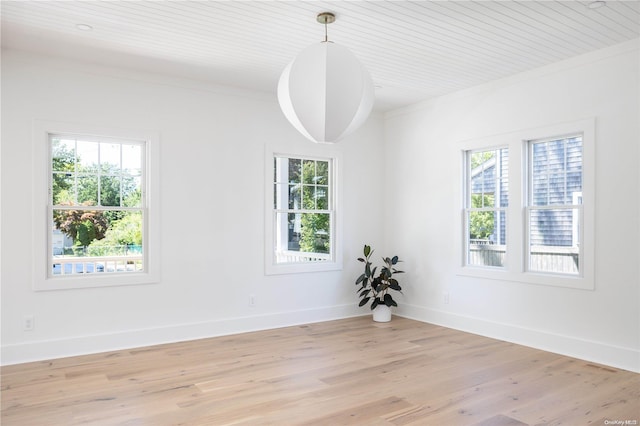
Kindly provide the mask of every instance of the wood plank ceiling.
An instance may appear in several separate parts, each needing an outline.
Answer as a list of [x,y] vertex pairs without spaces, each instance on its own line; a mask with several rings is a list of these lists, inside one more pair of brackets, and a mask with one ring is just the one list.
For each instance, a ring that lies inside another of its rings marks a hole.
[[[607,1],[603,7],[591,8],[592,1],[231,1],[56,1],[30,2],[5,0],[0,3],[3,47],[23,49],[91,60],[96,62],[202,79],[216,83],[275,94],[278,78],[283,68],[302,49],[324,38],[324,28],[314,20],[320,11],[333,11],[338,20],[328,27],[329,39],[351,49],[371,72],[376,88],[376,109],[385,111],[508,76],[640,37],[640,1]],[[91,31],[79,31],[77,24],[91,25]]]

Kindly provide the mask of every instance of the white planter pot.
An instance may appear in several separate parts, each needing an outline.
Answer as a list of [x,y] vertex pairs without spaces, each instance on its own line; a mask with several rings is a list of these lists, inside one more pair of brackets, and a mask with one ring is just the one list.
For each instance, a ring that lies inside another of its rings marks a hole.
[[373,321],[378,322],[390,322],[392,313],[391,312],[391,308],[383,304],[384,305],[377,305],[375,309],[373,311]]

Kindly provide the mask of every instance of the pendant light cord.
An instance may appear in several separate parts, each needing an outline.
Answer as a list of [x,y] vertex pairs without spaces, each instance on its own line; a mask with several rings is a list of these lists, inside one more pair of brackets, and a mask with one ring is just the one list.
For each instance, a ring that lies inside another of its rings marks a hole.
[[335,15],[331,12],[323,12],[319,14],[318,14],[316,18],[317,22],[324,24],[325,30],[325,35],[323,43],[324,42],[329,42],[328,37],[328,30],[327,28],[328,24],[333,23],[335,20]]

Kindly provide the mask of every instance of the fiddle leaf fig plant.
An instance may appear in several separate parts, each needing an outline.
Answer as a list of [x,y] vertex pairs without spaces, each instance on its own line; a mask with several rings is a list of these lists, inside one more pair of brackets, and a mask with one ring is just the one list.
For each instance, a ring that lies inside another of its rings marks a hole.
[[405,272],[395,268],[395,265],[400,262],[398,256],[386,257],[382,258],[384,264],[380,268],[378,274],[378,266],[373,266],[370,259],[373,251],[369,245],[364,245],[363,256],[357,259],[364,264],[364,271],[357,279],[355,284],[359,286],[358,290],[360,299],[359,306],[362,307],[371,301],[370,307],[372,311],[377,305],[398,306],[391,294],[389,290],[394,290],[401,293],[401,287],[393,275]]

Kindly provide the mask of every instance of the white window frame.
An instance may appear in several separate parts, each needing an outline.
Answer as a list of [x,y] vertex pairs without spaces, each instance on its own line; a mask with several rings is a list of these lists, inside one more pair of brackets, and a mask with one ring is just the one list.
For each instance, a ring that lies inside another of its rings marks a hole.
[[[464,151],[464,198],[463,202],[464,208],[464,215],[463,219],[464,225],[464,238],[465,252],[463,261],[465,266],[481,268],[499,269],[504,269],[506,266],[507,255],[505,254],[505,261],[502,266],[482,265],[475,265],[469,264],[469,258],[471,247],[469,236],[470,223],[469,219],[471,212],[496,212],[498,219],[496,223],[499,242],[506,246],[506,253],[510,250],[507,244],[509,230],[507,226],[507,241],[501,241],[499,237],[500,233],[500,213],[505,211],[505,218],[508,207],[500,206],[477,208],[471,207],[472,189],[472,181],[471,156],[477,152],[499,151],[503,149],[508,149],[508,146],[497,146],[495,147],[467,150]],[[495,202],[500,202],[500,189],[501,187],[500,178],[496,176],[495,180],[496,190],[494,197]],[[498,159],[494,157],[495,167],[498,167]]]
[[[462,141],[457,144],[460,182],[458,186],[460,203],[456,210],[456,216],[460,218],[460,225],[455,228],[456,249],[460,256],[457,271],[457,275],[473,277],[588,290],[595,289],[595,119],[591,118],[502,134]],[[528,271],[528,226],[527,221],[528,151],[530,141],[560,138],[577,134],[582,135],[582,175],[583,179],[582,196],[581,250],[580,273],[576,275],[560,274],[546,272]],[[465,168],[467,151],[471,151],[495,149],[504,146],[509,148],[509,181],[508,185],[509,199],[506,215],[507,230],[506,235],[507,250],[504,267],[498,268],[467,265],[465,259],[466,254],[465,211],[465,188],[467,184],[467,177]]]
[[[525,268],[527,272],[563,276],[583,276],[582,266],[584,263],[584,250],[582,245],[577,243],[582,240],[583,235],[582,230],[578,225],[582,220],[584,213],[582,204],[577,201],[582,201],[582,191],[573,194],[571,204],[548,204],[541,206],[535,205],[533,201],[533,183],[534,179],[533,166],[533,146],[537,143],[543,143],[561,140],[578,136],[582,136],[582,132],[578,133],[563,135],[557,135],[539,140],[530,140],[526,141],[526,176],[525,217]],[[531,232],[531,225],[530,220],[532,211],[536,211],[551,210],[576,210],[578,214],[572,218],[572,240],[573,246],[578,248],[578,262],[579,268],[576,274],[537,270],[532,268],[531,263],[531,246],[530,242]],[[584,174],[584,166],[582,169]]]
[[[156,132],[137,130],[127,130],[82,124],[39,120],[34,120],[32,144],[33,152],[33,232],[32,236],[33,246],[33,264],[32,288],[37,291],[61,290],[159,283],[160,276],[159,226],[160,222],[159,210],[159,138]],[[52,209],[50,192],[51,159],[50,136],[56,134],[125,141],[138,141],[144,145],[143,196],[144,221],[143,240],[144,271],[132,273],[121,273],[54,275],[50,273],[52,249],[51,216]]]
[[[342,257],[342,223],[340,211],[341,200],[340,179],[341,155],[338,151],[328,150],[323,144],[322,149],[314,149],[316,146],[306,148],[297,152],[285,149],[278,149],[272,146],[266,146],[265,153],[265,268],[265,275],[302,273],[341,270],[343,266]],[[306,261],[282,263],[278,263],[276,258],[277,242],[276,232],[279,228],[276,222],[276,215],[278,211],[274,208],[274,161],[276,157],[296,158],[310,160],[329,161],[330,165],[329,208],[331,216],[331,253],[327,260],[314,262]]]

